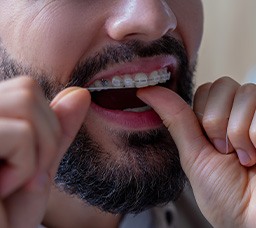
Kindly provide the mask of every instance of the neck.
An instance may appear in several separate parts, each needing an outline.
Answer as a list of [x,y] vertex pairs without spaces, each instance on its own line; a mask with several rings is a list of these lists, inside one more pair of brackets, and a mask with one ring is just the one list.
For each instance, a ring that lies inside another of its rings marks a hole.
[[46,212],[43,222],[43,225],[49,228],[68,228],[72,227],[81,228],[118,228],[122,217],[121,215],[114,215],[107,213],[105,213],[94,207],[87,205],[83,202],[77,198],[69,195],[63,192],[60,192],[57,188],[52,187]]

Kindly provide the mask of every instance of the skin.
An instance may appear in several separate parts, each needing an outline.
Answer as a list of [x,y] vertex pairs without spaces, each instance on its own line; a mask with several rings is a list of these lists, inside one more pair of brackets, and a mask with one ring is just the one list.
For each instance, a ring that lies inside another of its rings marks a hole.
[[[138,92],[138,96],[145,102],[151,105],[161,117],[165,125],[169,130],[175,141],[178,147],[180,154],[182,166],[191,183],[198,205],[209,222],[215,227],[255,227],[255,189],[255,162],[254,158],[255,142],[255,115],[254,110],[255,84],[240,85],[231,78],[224,77],[212,83],[208,83],[201,86],[198,90],[195,97],[193,110],[176,94],[163,88],[151,88],[142,90]],[[229,147],[230,154],[223,154],[226,148],[220,148],[222,151],[216,149],[211,142],[217,135],[220,139],[225,140],[227,131],[229,142],[232,146]],[[250,156],[251,160],[246,162],[242,159],[238,160],[237,151],[242,150]],[[205,113],[198,118],[195,113]],[[228,113],[229,119],[223,114],[223,113]],[[211,118],[210,126],[208,119],[210,114]],[[184,137],[185,141],[180,139],[180,135]],[[221,95],[219,90],[225,90]],[[220,120],[225,127],[219,124]],[[168,107],[165,103],[169,103]]]
[[[51,227],[70,227],[74,223],[78,228],[93,224],[97,227],[116,227],[121,217],[104,214],[91,207],[85,207],[79,200],[71,199],[55,189],[49,190],[51,180],[57,169],[57,165],[86,117],[86,124],[92,135],[97,135],[104,143],[105,148],[115,150],[115,146],[111,144],[110,135],[102,126],[106,126],[118,129],[118,125],[111,124],[103,120],[97,121],[93,112],[89,109],[90,95],[86,90],[78,88],[70,88],[59,93],[49,105],[34,81],[26,76],[0,83],[1,98],[0,113],[0,129],[1,157],[7,164],[1,171],[0,178],[1,188],[0,227],[35,227],[44,218],[44,223]],[[202,35],[202,15],[201,0],[174,0],[164,1],[148,0],[116,1],[104,0],[94,1],[66,0],[52,1],[48,0],[34,1],[1,0],[0,19],[0,36],[5,47],[12,58],[50,75],[54,75],[54,79],[63,84],[67,83],[73,70],[79,62],[91,56],[107,44],[115,44],[133,39],[149,42],[160,38],[167,33],[184,43],[191,66],[195,62]],[[200,208],[208,220],[216,227],[253,227],[253,207],[255,195],[254,168],[249,168],[256,163],[255,148],[255,136],[254,99],[255,87],[251,85],[241,86],[231,79],[226,78],[200,87],[195,97],[194,112],[172,91],[161,88],[140,89],[138,96],[153,107],[160,116],[174,139],[180,152],[182,165],[191,183]],[[229,155],[218,153],[224,151],[222,142],[226,139],[226,131],[230,141],[228,149]],[[241,151],[245,151],[252,157],[249,162],[242,159]],[[235,152],[240,151],[240,162],[247,167],[241,166]],[[201,127],[209,137],[207,139],[203,133]],[[147,16],[138,19],[138,14]],[[63,205],[56,208],[60,201]],[[24,212],[24,204],[28,208]],[[103,222],[95,224],[95,220]],[[73,210],[67,211],[71,206]],[[219,151],[214,148],[214,143]]]

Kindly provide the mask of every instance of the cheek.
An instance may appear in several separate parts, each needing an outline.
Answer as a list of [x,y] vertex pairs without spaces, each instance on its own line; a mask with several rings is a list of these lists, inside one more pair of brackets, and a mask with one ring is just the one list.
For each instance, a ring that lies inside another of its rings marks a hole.
[[[85,36],[83,28],[79,25],[79,21],[76,15],[66,15],[70,12],[62,12],[65,14],[57,13],[53,14],[45,15],[44,14],[42,18],[36,19],[27,32],[28,37],[33,38],[32,43],[34,47],[33,51],[31,54],[31,60],[36,61],[37,67],[41,63],[47,66],[52,68],[62,74],[65,74],[71,71],[83,53],[88,47],[91,41],[92,37],[89,35]],[[88,34],[94,34],[88,27]],[[26,40],[28,45],[31,40]]]
[[[67,4],[60,5],[60,1],[54,1],[46,6],[42,7],[38,5],[24,8],[18,12],[13,13],[8,17],[9,22],[5,20],[5,27],[9,26],[12,23],[9,21],[15,20],[9,32],[4,34],[0,29],[0,35],[9,53],[16,59],[24,63],[52,74],[61,76],[63,81],[61,82],[65,82],[67,78],[63,77],[63,75],[69,75],[82,56],[89,51],[91,44],[95,39],[97,32],[100,26],[100,20],[95,21],[87,18],[93,18],[90,11],[87,12],[85,7],[82,7],[78,4]],[[19,23],[14,19],[19,14]],[[0,17],[0,23],[4,21]],[[48,69],[44,69],[46,65]]]
[[174,7],[175,9],[178,25],[177,29],[183,41],[188,54],[188,56],[191,62],[197,61],[196,60],[197,56],[199,47],[201,43],[202,36],[203,30],[203,11],[202,4],[200,0],[172,0],[174,1],[171,1],[176,3]]
[[193,21],[193,23],[189,24],[187,30],[189,35],[187,36],[186,40],[188,51],[190,54],[190,59],[191,57],[192,61],[195,61],[197,57],[199,47],[201,43],[203,31],[203,13],[202,6],[200,3],[200,7],[196,8],[195,9],[195,10],[191,12],[189,19],[191,21]]

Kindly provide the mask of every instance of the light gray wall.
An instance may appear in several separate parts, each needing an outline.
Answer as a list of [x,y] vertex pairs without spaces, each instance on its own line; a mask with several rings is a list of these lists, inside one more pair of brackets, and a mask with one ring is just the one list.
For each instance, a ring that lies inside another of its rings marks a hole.
[[231,76],[240,82],[248,81],[248,77],[250,76],[250,81],[256,81],[256,17],[255,13],[256,5],[256,0],[203,0],[205,12],[205,20],[203,40],[199,55],[199,61],[197,75],[197,85],[204,83],[202,82],[212,81],[221,76],[227,75]]

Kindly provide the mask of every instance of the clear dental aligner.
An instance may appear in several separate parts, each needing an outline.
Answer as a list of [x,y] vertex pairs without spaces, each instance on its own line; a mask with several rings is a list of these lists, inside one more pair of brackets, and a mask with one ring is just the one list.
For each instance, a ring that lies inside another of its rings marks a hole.
[[94,91],[98,91],[110,89],[114,89],[133,88],[141,88],[149,86],[153,86],[158,84],[160,83],[164,83],[169,80],[171,76],[171,72],[168,72],[167,68],[163,68],[152,72],[148,74],[145,73],[129,74],[124,75],[120,76],[115,76],[111,79],[105,79],[97,80],[91,85],[87,88],[88,90],[92,92]]

